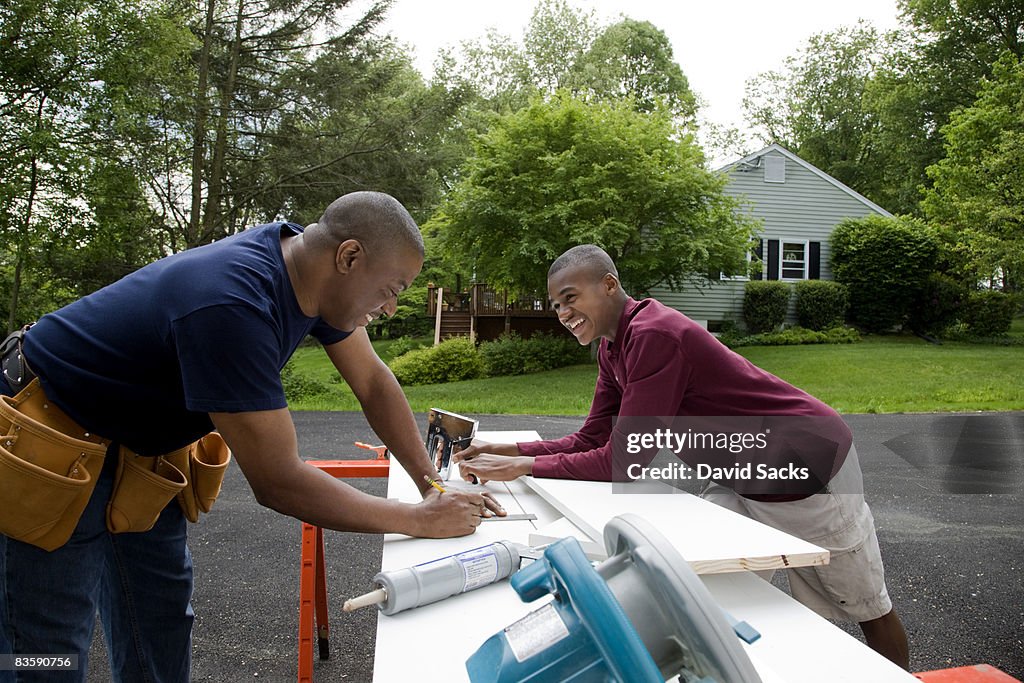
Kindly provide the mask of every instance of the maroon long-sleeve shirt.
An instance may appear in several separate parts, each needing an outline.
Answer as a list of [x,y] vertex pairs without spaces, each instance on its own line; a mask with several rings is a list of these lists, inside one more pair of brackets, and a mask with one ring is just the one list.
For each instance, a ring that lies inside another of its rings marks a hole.
[[829,435],[839,443],[837,469],[853,441],[850,430],[834,410],[816,398],[761,369],[726,347],[705,329],[681,313],[653,299],[638,301],[628,298],[613,343],[603,340],[598,353],[599,372],[590,413],[579,431],[561,439],[518,443],[521,454],[536,457],[532,475],[540,477],[606,481],[612,479],[613,418],[617,416],[829,416]]

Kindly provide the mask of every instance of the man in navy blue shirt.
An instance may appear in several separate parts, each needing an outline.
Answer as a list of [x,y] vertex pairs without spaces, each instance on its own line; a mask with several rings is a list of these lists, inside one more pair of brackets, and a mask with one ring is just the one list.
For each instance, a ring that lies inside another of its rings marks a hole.
[[[471,534],[483,516],[501,512],[494,501],[479,494],[453,491],[440,495],[425,479],[437,477],[402,389],[371,347],[365,328],[377,316],[394,314],[397,297],[415,278],[423,264],[423,242],[416,223],[398,201],[382,193],[360,192],[342,196],[310,227],[274,222],[156,262],[95,293],[40,319],[24,336],[24,357],[48,400],[84,429],[111,444],[96,486],[70,540],[51,552],[0,534],[0,653],[78,653],[80,668],[66,680],[83,680],[95,614],[101,614],[117,680],[185,681],[189,680],[192,571],[182,510],[172,500],[149,531],[112,534],[107,506],[116,483],[120,448],[141,456],[158,456],[184,447],[216,429],[226,442],[260,504],[327,529],[441,537]],[[307,333],[316,337],[363,407],[368,422],[422,490],[423,502],[413,505],[365,494],[302,461],[280,378],[281,368]],[[0,672],[0,681],[13,680],[11,672]]]

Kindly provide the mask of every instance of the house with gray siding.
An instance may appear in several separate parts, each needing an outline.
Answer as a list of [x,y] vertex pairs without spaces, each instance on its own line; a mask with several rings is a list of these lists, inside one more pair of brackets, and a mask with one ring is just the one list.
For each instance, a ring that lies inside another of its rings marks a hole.
[[[844,219],[876,214],[889,217],[890,213],[834,178],[777,144],[771,145],[719,169],[730,178],[724,192],[740,199],[741,209],[761,221],[759,246],[749,258],[761,261],[760,273],[755,266],[753,277],[794,282],[806,279],[831,279],[830,258],[830,238],[834,227]],[[747,276],[721,278],[706,281],[706,287],[691,287],[679,292],[655,287],[650,295],[695,320],[704,321],[713,332],[724,321],[730,320],[742,323],[742,303]],[[794,306],[791,300],[787,322],[796,323]]]

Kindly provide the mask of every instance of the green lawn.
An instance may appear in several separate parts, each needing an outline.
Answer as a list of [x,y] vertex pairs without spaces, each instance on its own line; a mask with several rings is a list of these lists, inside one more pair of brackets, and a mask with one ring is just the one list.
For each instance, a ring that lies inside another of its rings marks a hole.
[[[860,344],[740,348],[739,352],[757,365],[821,398],[842,413],[932,412],[994,410],[1024,410],[1024,346],[999,346],[947,342],[938,346],[910,336],[869,336]],[[596,377],[596,365],[584,365],[517,377],[503,377],[405,388],[413,411],[425,411],[434,406],[458,412],[571,415],[587,413]],[[291,408],[301,410],[356,410],[360,408],[345,385],[332,379],[337,375],[320,349],[304,348],[298,351],[293,362],[297,372],[326,384],[329,393],[316,398],[291,402]],[[1024,336],[1024,319],[1015,320],[1013,335]],[[387,341],[379,344],[377,352],[387,359]]]

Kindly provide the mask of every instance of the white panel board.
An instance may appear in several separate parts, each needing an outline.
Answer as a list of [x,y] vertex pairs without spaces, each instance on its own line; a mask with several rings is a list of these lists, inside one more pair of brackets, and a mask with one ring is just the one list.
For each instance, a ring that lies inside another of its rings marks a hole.
[[[612,483],[523,477],[522,481],[595,541],[601,541],[605,524],[618,514],[634,513],[648,520],[665,536],[698,574],[707,574],[748,570],[755,571],[827,564],[829,553],[824,549],[687,493],[659,484],[660,493],[613,493]],[[649,482],[640,486],[621,484],[614,489],[656,490]]]

